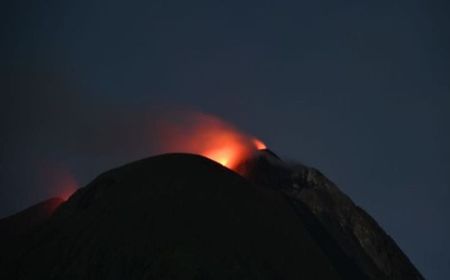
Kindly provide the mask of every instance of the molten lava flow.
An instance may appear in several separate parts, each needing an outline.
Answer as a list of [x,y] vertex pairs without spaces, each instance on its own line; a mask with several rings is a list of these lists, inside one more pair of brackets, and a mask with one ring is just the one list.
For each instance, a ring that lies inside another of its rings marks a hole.
[[163,133],[165,133],[162,138],[166,140],[162,147],[165,152],[183,152],[199,154],[209,158],[231,169],[235,169],[240,162],[258,150],[266,148],[265,144],[261,141],[246,134],[241,132],[231,125],[215,117],[209,115],[197,113],[193,113],[183,116],[181,120],[175,124],[166,122],[162,127]]

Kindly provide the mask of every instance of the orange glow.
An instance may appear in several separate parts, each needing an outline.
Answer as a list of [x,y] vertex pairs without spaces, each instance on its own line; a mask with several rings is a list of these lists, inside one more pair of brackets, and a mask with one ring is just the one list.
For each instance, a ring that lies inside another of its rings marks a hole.
[[61,178],[59,183],[60,189],[59,196],[65,200],[69,199],[69,198],[78,188],[78,184],[75,179],[71,173],[67,171],[67,173],[65,174],[60,174]]
[[52,162],[46,162],[42,161],[40,165],[39,172],[39,176],[40,184],[45,186],[49,195],[53,196],[57,196],[65,200],[67,200],[78,188],[78,184],[72,173],[66,166]]
[[253,142],[255,145],[255,146],[258,150],[262,150],[267,148],[265,144],[261,141],[258,139],[254,138],[253,141]]
[[170,123],[166,121],[161,127],[164,141],[162,149],[165,152],[181,152],[199,154],[215,161],[231,169],[235,169],[240,162],[258,150],[266,148],[266,146],[263,142],[240,131],[231,125],[213,116],[199,113],[191,113],[183,115],[176,123]]

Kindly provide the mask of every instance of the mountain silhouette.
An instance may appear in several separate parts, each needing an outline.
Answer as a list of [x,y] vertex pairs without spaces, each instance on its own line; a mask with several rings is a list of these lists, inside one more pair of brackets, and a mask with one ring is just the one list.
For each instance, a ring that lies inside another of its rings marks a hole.
[[93,182],[75,192],[65,203],[55,198],[0,221],[0,279],[423,279],[420,274],[392,240],[371,217],[355,204],[317,170],[298,164],[287,164],[270,151],[262,151],[241,164],[236,172],[204,157],[190,154],[165,154],[137,161],[101,174]]

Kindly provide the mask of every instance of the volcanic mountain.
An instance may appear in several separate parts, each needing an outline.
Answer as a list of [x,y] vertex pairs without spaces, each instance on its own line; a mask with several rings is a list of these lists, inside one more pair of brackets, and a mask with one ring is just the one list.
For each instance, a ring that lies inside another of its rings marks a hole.
[[263,150],[244,161],[233,171],[205,157],[191,154],[166,154],[137,161],[102,174],[87,186],[78,190],[65,203],[55,198],[0,221],[0,279],[424,279],[395,243],[366,212],[357,206],[331,182],[318,171],[300,164],[287,164],[270,151]]

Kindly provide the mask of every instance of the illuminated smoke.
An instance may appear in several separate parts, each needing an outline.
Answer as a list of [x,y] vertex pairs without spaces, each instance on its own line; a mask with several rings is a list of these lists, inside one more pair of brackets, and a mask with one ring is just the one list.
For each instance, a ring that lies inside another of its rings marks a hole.
[[166,120],[160,123],[161,139],[161,150],[164,152],[178,152],[199,154],[209,158],[231,169],[235,169],[238,164],[247,157],[258,150],[266,148],[265,144],[260,140],[240,131],[230,124],[216,117],[201,113],[189,113],[177,118],[177,120],[168,121]]

